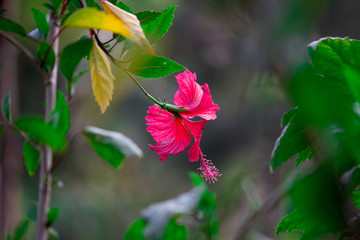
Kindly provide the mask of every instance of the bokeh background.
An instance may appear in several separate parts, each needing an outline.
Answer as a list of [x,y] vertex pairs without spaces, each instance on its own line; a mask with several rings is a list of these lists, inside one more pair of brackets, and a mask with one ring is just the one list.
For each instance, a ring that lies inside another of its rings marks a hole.
[[[281,168],[271,173],[269,169],[272,148],[281,131],[280,121],[283,113],[292,107],[285,90],[291,78],[291,73],[300,65],[308,61],[307,44],[324,36],[360,38],[359,16],[360,2],[355,0],[187,0],[180,1],[144,0],[130,1],[123,1],[135,11],[161,10],[177,4],[174,23],[167,35],[157,43],[155,50],[158,55],[168,57],[180,63],[197,74],[199,84],[208,83],[214,100],[220,107],[217,120],[207,122],[203,134],[201,145],[202,150],[220,170],[222,176],[217,183],[209,185],[209,189],[215,194],[218,205],[219,233],[217,238],[227,240],[243,238],[254,239],[275,239],[275,226],[282,217],[288,213],[289,203],[283,193],[295,167],[295,161],[290,161]],[[92,94],[89,74],[85,75],[80,81],[71,105],[72,124],[69,137],[86,126],[90,125],[121,132],[133,139],[144,152],[144,159],[126,161],[120,169],[115,169],[95,154],[83,136],[77,137],[60,163],[53,176],[59,181],[53,189],[52,204],[60,209],[60,217],[55,227],[60,234],[60,239],[121,239],[130,223],[140,217],[140,211],[152,203],[167,200],[191,189],[192,183],[187,173],[198,170],[199,164],[188,162],[186,151],[161,163],[148,145],[154,143],[145,126],[145,114],[151,103],[128,77],[115,70],[116,81],[113,101],[105,114],[101,114]],[[0,38],[2,71],[0,90],[3,97],[10,88],[13,96],[13,110],[15,117],[21,115],[43,115],[44,88],[39,74],[25,58]],[[15,153],[4,167],[8,185],[8,202],[6,213],[8,228],[13,229],[17,222],[26,215],[28,205],[36,201],[38,176],[28,177],[21,154],[22,141],[12,136],[14,143],[11,148]],[[9,10],[6,14],[23,25],[28,32],[35,28],[30,8],[35,7],[45,11],[44,1],[0,0],[1,5]],[[172,102],[174,94],[178,87],[174,75],[159,79],[138,79],[153,96]],[[66,30],[61,37],[61,47],[76,40],[82,35],[76,30]],[[299,234],[282,234],[278,239],[298,239]],[[60,76],[59,87],[64,90],[66,80]],[[24,43],[35,51],[36,46],[26,42]],[[87,67],[88,62],[84,61],[80,68]]]

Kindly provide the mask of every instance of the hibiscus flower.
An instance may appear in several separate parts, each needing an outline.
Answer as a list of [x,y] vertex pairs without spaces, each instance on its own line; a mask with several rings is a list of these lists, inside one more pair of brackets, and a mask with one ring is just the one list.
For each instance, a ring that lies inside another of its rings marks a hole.
[[[213,102],[208,84],[201,86],[196,82],[196,74],[187,70],[177,75],[176,78],[180,89],[175,93],[174,100],[175,105],[167,104],[149,106],[148,114],[145,118],[148,131],[156,141],[155,146],[150,145],[150,147],[156,154],[161,155],[159,160],[163,161],[171,154],[177,154],[185,150],[194,139],[188,152],[190,162],[201,160],[200,168],[201,174],[207,181],[215,182],[220,175],[219,171],[209,160],[205,159],[200,147],[200,141],[205,124],[209,120],[213,120],[217,118],[216,113],[219,109],[218,105]],[[195,117],[200,117],[204,120],[195,121],[189,120]]]

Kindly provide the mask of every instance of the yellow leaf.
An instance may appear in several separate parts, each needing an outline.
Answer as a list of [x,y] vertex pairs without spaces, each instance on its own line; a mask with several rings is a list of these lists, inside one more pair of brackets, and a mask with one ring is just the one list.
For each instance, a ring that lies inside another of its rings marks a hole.
[[70,27],[87,28],[105,30],[124,36],[126,38],[132,38],[130,31],[123,21],[122,21],[115,16],[111,14],[107,14],[95,8],[83,8],[75,12],[69,17],[68,17],[64,23],[64,27]]
[[128,12],[118,7],[107,1],[102,1],[102,4],[105,11],[108,15],[114,16],[118,19],[123,22],[123,23],[130,32],[132,36],[128,37],[131,39],[137,44],[147,50],[150,54],[154,55],[154,51],[152,47],[146,38],[142,28],[140,24],[140,22],[135,15]]
[[104,113],[110,102],[112,98],[113,90],[114,86],[113,84],[114,80],[114,76],[112,75],[110,63],[102,49],[97,45],[96,41],[93,41],[93,46],[90,55],[90,71],[92,82],[92,88],[97,102],[100,107],[102,113]]

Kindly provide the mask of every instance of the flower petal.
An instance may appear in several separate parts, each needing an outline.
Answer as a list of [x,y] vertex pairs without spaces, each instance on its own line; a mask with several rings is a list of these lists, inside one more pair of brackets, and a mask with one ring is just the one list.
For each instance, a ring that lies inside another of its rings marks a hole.
[[159,160],[163,161],[171,154],[177,154],[181,152],[190,144],[191,140],[191,135],[189,131],[184,125],[181,119],[168,112],[164,110],[161,110],[159,106],[155,105],[151,106],[147,112],[149,114],[145,118],[147,122],[146,124],[148,125],[147,130],[153,137],[156,142],[155,146],[150,145],[151,149],[156,151],[155,154],[162,155]]
[[185,108],[189,110],[195,108],[201,101],[203,93],[203,91],[198,83],[196,83],[196,73],[192,74],[189,70],[185,70],[184,72],[177,75],[176,78],[179,86],[179,90],[175,93],[174,99],[174,103],[178,106],[184,107]]
[[190,162],[198,161],[200,152],[201,152],[199,145],[202,134],[202,130],[204,129],[205,123],[208,121],[206,120],[196,121],[196,122],[188,120],[184,118],[184,123],[187,128],[191,133],[195,141],[195,142],[191,144],[191,148],[189,149],[188,154],[190,154],[189,159]]
[[198,105],[191,109],[184,107],[190,111],[180,113],[183,117],[192,118],[196,116],[203,118],[207,120],[213,120],[217,118],[216,113],[219,109],[220,109],[218,105],[213,103],[212,97],[210,93],[210,88],[209,90],[208,84],[203,84],[205,85],[201,88],[205,90],[204,91],[200,102]]
[[200,86],[196,81],[196,73],[193,74],[187,70],[182,73],[178,74],[176,77],[179,86],[179,90],[175,94],[174,99],[174,103],[178,106],[190,110],[186,112],[182,112],[181,115],[185,117],[192,118],[196,116],[201,117],[207,120],[212,120],[216,119],[216,113],[219,109],[218,105],[214,104],[210,91],[208,84],[204,84],[204,86]]

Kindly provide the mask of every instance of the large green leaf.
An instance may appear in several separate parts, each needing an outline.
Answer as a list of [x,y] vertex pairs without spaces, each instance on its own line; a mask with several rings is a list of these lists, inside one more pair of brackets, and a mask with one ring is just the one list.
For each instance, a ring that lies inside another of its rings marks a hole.
[[312,231],[314,227],[314,223],[304,217],[299,211],[295,210],[293,212],[281,219],[276,229],[276,236],[280,233],[287,232],[299,231],[304,232],[308,232]]
[[143,218],[139,218],[134,222],[132,224],[129,228],[125,234],[124,239],[125,240],[146,240],[144,236],[145,226],[146,228],[146,222]]
[[12,124],[11,107],[11,96],[9,91],[2,100],[1,103],[1,109],[6,118],[10,124]]
[[83,58],[89,54],[92,47],[92,40],[87,38],[84,38],[68,45],[63,49],[60,60],[60,68],[63,74],[67,79],[68,81],[72,81],[73,80],[73,76],[76,69],[82,58]]
[[288,122],[286,126],[284,127],[280,136],[276,141],[273,151],[272,151],[270,167],[271,171],[280,166],[290,158],[296,154],[306,149],[308,145],[306,138],[306,126],[301,118],[299,114],[295,114],[290,120],[282,121],[284,122]]
[[138,57],[132,62],[128,68],[129,71],[134,74],[141,77],[146,78],[155,78],[164,77],[169,75],[175,72],[185,69],[185,67],[167,58],[163,57],[148,55],[143,55]]
[[161,15],[154,21],[149,24],[143,26],[144,31],[147,38],[150,42],[150,43],[154,43],[156,42],[160,39],[167,33],[169,28],[172,26],[172,22],[174,18],[175,6],[171,6],[164,10],[163,10]]
[[47,37],[49,30],[49,23],[47,22],[46,15],[37,9],[33,8],[31,8],[33,15],[33,17],[35,21],[37,27],[43,36]]
[[121,164],[125,158],[132,157],[134,156],[140,158],[143,156],[142,152],[136,144],[130,139],[121,133],[117,132],[104,130],[96,127],[91,127],[89,126],[84,129],[82,133],[86,136],[90,143],[93,148],[97,154],[117,169]]
[[149,11],[145,11],[136,13],[135,14],[142,25],[146,25],[154,21],[162,14],[161,12]]
[[58,91],[57,94],[57,98],[56,102],[55,107],[52,112],[51,111],[49,125],[56,129],[59,134],[64,138],[66,135],[70,127],[70,111],[65,98],[62,92]]
[[354,40],[347,38],[335,38],[327,37],[311,43],[309,46],[309,52],[315,71],[321,74],[343,80],[345,79],[344,72],[346,68],[354,69],[360,72],[360,41]]
[[33,141],[39,144],[46,144],[57,150],[62,150],[65,146],[65,140],[63,136],[55,129],[49,125],[45,123],[42,118],[32,117],[23,117],[15,121],[15,126],[20,130],[26,133],[29,138]]
[[7,32],[15,33],[19,35],[20,37],[24,37],[26,34],[25,29],[20,25],[8,19],[0,18],[0,30]]
[[32,146],[29,142],[25,141],[24,140],[23,149],[23,154],[25,162],[25,165],[30,176],[33,176],[35,173],[40,163],[40,154],[37,149]]

